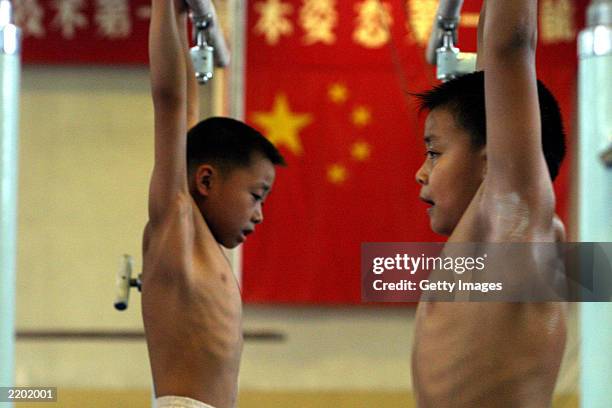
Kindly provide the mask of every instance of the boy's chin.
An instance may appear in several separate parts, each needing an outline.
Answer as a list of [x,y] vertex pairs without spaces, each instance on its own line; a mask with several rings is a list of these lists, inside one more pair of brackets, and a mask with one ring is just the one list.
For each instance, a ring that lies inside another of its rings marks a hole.
[[239,246],[242,242],[236,240],[232,240],[234,241],[220,242],[220,243],[224,248],[229,249],[233,249]]
[[451,228],[447,225],[435,221],[437,220],[433,219],[430,222],[430,226],[433,232],[440,235],[445,236],[450,236],[452,233],[454,228],[455,227]]

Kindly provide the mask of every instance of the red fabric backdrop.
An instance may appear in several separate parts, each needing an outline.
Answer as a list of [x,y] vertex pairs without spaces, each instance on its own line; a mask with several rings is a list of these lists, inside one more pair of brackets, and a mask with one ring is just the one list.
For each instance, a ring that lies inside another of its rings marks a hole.
[[23,49],[23,59],[25,63],[64,64],[86,63],[103,64],[142,64],[147,62],[147,50],[148,26],[150,15],[150,1],[146,0],[13,0],[16,23],[22,28],[24,36]]
[[[424,61],[424,50],[437,1],[416,0],[383,2],[372,0],[350,2],[329,0],[258,0],[249,3],[247,31],[246,120],[267,135],[285,155],[289,167],[279,170],[274,191],[265,207],[265,222],[244,246],[243,292],[245,301],[255,303],[347,304],[360,303],[360,246],[362,242],[422,242],[443,240],[430,231],[424,205],[418,199],[419,188],[413,177],[423,158],[422,123],[406,93],[425,90],[435,83],[434,72]],[[576,66],[575,36],[583,24],[586,1],[541,0],[540,47],[538,51],[538,73],[559,99],[567,126],[571,129],[574,109]],[[475,51],[477,18],[481,2],[465,0],[459,46],[464,51]],[[556,184],[559,214],[567,215],[568,167],[567,162]]]

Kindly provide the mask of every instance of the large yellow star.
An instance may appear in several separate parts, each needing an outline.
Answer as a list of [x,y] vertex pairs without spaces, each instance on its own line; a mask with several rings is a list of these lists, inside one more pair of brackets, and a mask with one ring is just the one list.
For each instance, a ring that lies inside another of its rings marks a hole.
[[264,132],[269,140],[277,147],[283,145],[295,155],[300,155],[303,150],[299,134],[302,129],[310,124],[313,121],[312,114],[300,114],[292,112],[286,96],[282,94],[278,94],[275,98],[274,105],[271,112],[253,112],[252,117],[254,123],[264,128]]
[[371,153],[371,148],[369,144],[363,141],[357,141],[352,145],[351,150],[351,154],[354,159],[358,161],[365,161],[370,157]]
[[354,125],[358,127],[363,127],[367,125],[371,122],[371,112],[367,107],[363,106],[358,106],[352,111],[351,118]]
[[328,167],[327,173],[327,177],[330,182],[334,184],[341,184],[346,180],[348,176],[346,167],[340,164],[333,164]]
[[340,83],[334,83],[329,87],[328,91],[328,95],[331,101],[337,104],[342,104],[347,100],[348,96],[348,90],[346,86]]

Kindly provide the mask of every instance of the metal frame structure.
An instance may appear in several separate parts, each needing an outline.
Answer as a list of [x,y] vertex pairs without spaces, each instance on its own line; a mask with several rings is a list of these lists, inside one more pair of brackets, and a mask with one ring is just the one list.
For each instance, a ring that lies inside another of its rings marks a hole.
[[19,109],[21,32],[13,23],[12,3],[7,0],[0,0],[0,175],[0,387],[13,386],[15,366],[15,311],[16,265],[17,206],[18,162],[18,131]]
[[[612,0],[592,0],[587,12],[587,26],[580,34],[578,40],[579,73],[578,84],[579,93],[578,100],[579,124],[578,149],[578,185],[576,190],[578,201],[578,236],[580,242],[612,242],[612,114],[612,31]],[[609,348],[612,343],[612,303],[581,303],[580,308],[581,380],[580,406],[584,408],[607,408],[612,406],[612,355]],[[608,259],[612,259],[612,253],[607,253]]]

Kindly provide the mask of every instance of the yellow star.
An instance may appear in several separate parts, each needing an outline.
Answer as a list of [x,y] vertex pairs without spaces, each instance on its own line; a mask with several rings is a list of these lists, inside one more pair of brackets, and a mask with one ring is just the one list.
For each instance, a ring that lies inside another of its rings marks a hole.
[[313,121],[312,114],[300,114],[292,112],[286,96],[282,94],[278,94],[275,99],[273,107],[271,112],[255,112],[252,114],[253,122],[265,129],[264,133],[266,134],[268,139],[276,146],[285,145],[294,155],[300,155],[303,151],[299,134],[302,129],[310,124]]
[[358,106],[353,110],[352,115],[352,121],[355,126],[359,127],[363,127],[367,125],[371,122],[371,113],[367,107],[363,106]]
[[333,164],[328,167],[327,174],[328,179],[331,183],[336,184],[340,184],[344,182],[348,177],[347,170],[343,165],[339,164]]
[[352,145],[351,150],[351,154],[354,159],[358,161],[363,161],[367,160],[370,156],[371,152],[371,146],[367,143],[362,141],[358,141]]
[[345,102],[348,98],[348,90],[345,85],[339,83],[335,83],[330,86],[328,90],[328,96],[331,101],[337,104],[341,104]]

